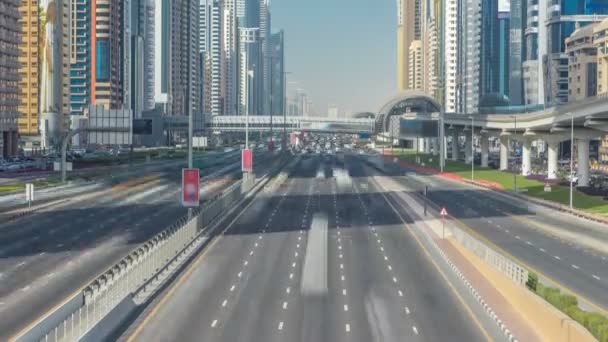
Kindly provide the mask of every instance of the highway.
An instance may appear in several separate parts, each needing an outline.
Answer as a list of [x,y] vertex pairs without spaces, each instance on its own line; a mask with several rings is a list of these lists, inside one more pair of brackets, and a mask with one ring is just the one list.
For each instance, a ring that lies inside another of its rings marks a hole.
[[[187,212],[179,202],[181,171],[179,167],[171,166],[135,183],[128,185],[116,185],[70,197],[70,202],[0,225],[0,340],[4,340],[73,293],[106,269],[136,246],[175,222]],[[201,174],[204,178],[202,201],[213,197],[240,176],[239,161],[233,158],[221,164],[203,169]],[[260,176],[272,166],[278,157],[261,154],[258,159]]]
[[344,164],[334,156],[305,156],[284,184],[270,196],[258,196],[232,223],[225,227],[226,231],[212,242],[172,286],[126,328],[117,339],[121,341],[266,341],[472,341],[504,340],[502,336],[476,304],[459,290],[459,286],[444,268],[436,265],[384,197],[366,178],[370,175],[359,158],[347,157]]
[[[576,294],[580,298],[585,297],[591,304],[587,308],[608,312],[608,242],[608,231],[605,226],[587,221],[549,209],[529,211],[525,203],[505,198],[488,191],[438,176],[423,175],[410,169],[396,171],[394,165],[388,168],[393,175],[405,174],[405,177],[397,177],[400,183],[418,192],[428,186],[428,198],[440,207],[445,207],[450,215],[525,264],[540,272],[543,280],[560,284]],[[555,234],[578,233],[576,240]],[[600,247],[592,249],[581,243],[583,239]],[[603,244],[604,251],[598,250]]]

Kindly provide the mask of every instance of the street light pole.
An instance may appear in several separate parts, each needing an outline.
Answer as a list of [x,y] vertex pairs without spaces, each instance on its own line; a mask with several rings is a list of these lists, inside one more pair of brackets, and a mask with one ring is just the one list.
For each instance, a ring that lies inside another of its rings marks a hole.
[[574,179],[573,173],[573,169],[574,161],[573,163],[574,142],[574,114],[572,114],[571,119],[571,139],[570,146],[571,144],[570,155],[570,184],[569,203],[570,209],[573,209],[573,177]]
[[[513,176],[514,192],[517,193],[517,172],[515,172],[514,171]],[[517,117],[515,116],[513,116],[514,120],[514,135],[518,134],[517,133]],[[515,138],[514,140],[516,141]],[[508,161],[507,162],[508,164]]]

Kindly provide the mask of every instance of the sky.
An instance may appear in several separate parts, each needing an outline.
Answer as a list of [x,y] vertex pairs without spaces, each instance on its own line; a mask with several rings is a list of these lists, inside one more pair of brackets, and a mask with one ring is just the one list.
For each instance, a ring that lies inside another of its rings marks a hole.
[[272,31],[285,30],[285,69],[288,73],[288,94],[293,93],[296,88],[303,88],[307,93],[317,114],[326,114],[328,105],[336,105],[341,113],[349,111],[354,113],[364,111],[377,112],[386,100],[397,92],[396,68],[397,52],[397,20],[395,0],[271,0]]

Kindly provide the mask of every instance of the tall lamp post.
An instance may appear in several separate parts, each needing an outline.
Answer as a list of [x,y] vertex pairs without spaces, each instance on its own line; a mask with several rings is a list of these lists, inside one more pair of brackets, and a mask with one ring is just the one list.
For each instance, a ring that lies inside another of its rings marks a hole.
[[[513,175],[513,182],[514,192],[517,193],[517,172],[514,172]],[[513,115],[512,117],[514,120],[514,135],[518,134],[517,133],[517,116]],[[508,145],[510,148],[510,141],[508,141]],[[507,162],[508,164],[508,161]]]

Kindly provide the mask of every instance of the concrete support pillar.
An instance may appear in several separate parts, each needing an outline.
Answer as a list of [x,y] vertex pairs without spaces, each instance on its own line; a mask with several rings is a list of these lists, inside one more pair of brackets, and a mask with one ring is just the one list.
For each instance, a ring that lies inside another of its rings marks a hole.
[[454,132],[452,135],[452,159],[453,161],[457,161],[459,157],[459,137],[457,132]]
[[558,151],[559,143],[556,141],[547,141],[548,149],[547,154],[548,158],[547,167],[548,165],[547,179],[557,179],[558,161]]
[[480,136],[479,139],[480,143],[481,155],[481,167],[488,167],[489,147],[489,138],[485,136]]
[[429,154],[431,153],[431,139],[429,138],[424,138],[424,153]]
[[465,163],[469,164],[471,163],[473,159],[472,150],[472,138],[470,134],[467,134],[466,136],[465,151]]
[[423,153],[424,153],[425,149],[424,151],[424,138],[419,138],[417,139],[418,143],[418,152]]
[[578,153],[578,170],[577,175],[579,177],[577,186],[589,186],[589,139],[577,139]]
[[500,171],[504,171],[508,169],[508,157],[509,151],[508,142],[509,140],[507,136],[501,136],[500,139]]
[[531,142],[528,138],[523,140],[522,149],[522,169],[521,174],[525,176],[529,175],[531,171]]

